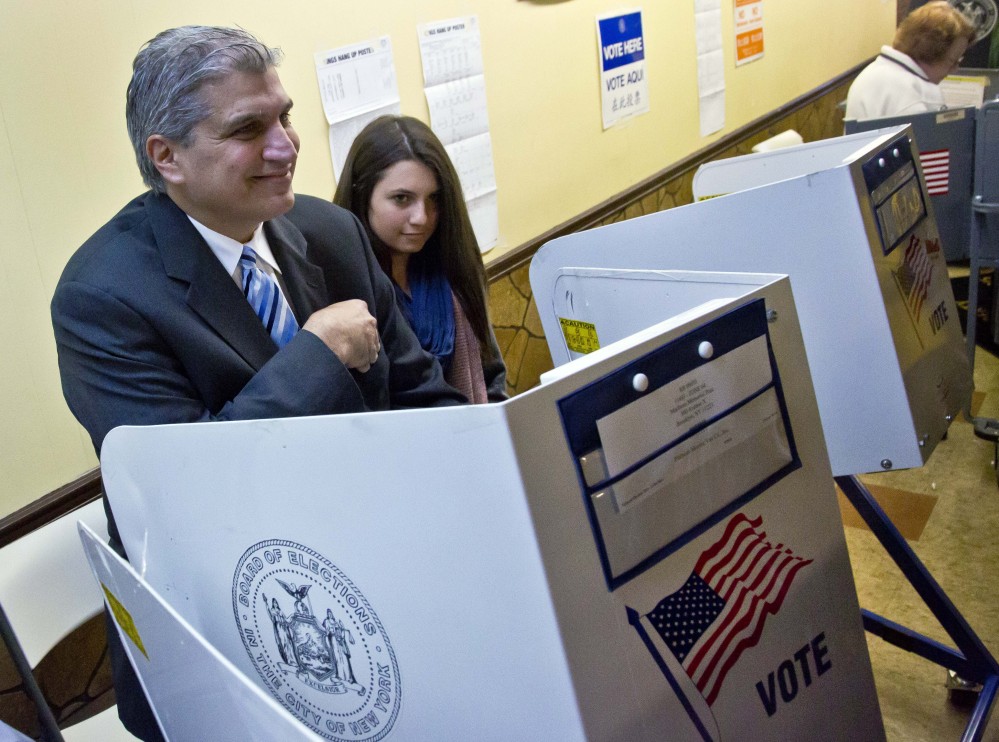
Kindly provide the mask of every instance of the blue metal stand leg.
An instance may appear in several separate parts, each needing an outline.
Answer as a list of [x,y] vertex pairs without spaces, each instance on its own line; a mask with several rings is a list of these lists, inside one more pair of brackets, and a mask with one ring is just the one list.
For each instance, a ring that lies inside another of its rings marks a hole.
[[980,740],[992,710],[999,685],[999,664],[974,632],[864,485],[854,476],[835,477],[836,483],[873,532],[938,621],[957,646],[957,651],[869,611],[862,611],[865,629],[891,643],[954,671],[964,679],[982,683],[983,687],[962,738],[968,742]]

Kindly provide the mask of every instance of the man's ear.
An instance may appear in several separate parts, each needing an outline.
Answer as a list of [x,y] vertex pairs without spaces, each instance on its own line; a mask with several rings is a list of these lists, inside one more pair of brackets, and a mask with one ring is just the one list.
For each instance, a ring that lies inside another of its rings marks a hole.
[[167,184],[178,184],[183,182],[184,177],[177,160],[179,148],[176,142],[161,135],[155,134],[149,137],[146,142],[146,153]]

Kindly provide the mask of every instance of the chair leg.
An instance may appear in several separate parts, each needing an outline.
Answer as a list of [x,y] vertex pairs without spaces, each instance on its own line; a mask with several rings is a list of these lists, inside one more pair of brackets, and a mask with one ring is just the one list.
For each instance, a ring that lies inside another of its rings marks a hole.
[[27,694],[35,705],[42,731],[42,738],[48,742],[65,742],[55,718],[35,679],[32,669],[26,658],[3,609],[0,604],[0,633],[7,648],[22,679]]

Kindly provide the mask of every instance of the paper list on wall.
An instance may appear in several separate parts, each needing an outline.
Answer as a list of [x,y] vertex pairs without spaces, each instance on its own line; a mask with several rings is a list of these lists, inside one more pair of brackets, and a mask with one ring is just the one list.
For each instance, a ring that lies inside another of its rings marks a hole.
[[335,178],[339,180],[350,145],[362,128],[379,115],[400,114],[400,101],[390,39],[386,37],[320,52],[315,55],[317,75],[324,111],[330,126],[329,140]]
[[489,130],[486,103],[485,82],[483,74],[446,82],[425,89],[433,129],[445,145],[485,133]]
[[725,97],[724,63],[720,0],[695,0],[695,31],[697,62],[699,106],[701,136],[706,136],[724,127]]
[[487,112],[483,61],[477,17],[470,16],[423,24],[418,27],[425,85],[431,127],[445,146],[459,176],[465,200],[480,249],[486,251],[498,243],[498,212],[495,177]]
[[[486,132],[448,144],[444,147],[456,168],[462,185],[471,223],[476,236],[483,251],[494,245],[498,229],[498,206],[496,196],[495,178],[491,153],[491,135]],[[482,235],[494,235],[492,244],[484,245]]]

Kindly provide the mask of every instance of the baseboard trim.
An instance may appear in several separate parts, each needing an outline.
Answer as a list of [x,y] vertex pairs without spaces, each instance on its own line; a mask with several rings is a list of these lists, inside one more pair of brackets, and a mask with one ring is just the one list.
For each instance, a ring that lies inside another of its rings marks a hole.
[[0,520],[0,548],[102,496],[103,491],[99,467],[87,472],[75,480],[66,484]]

